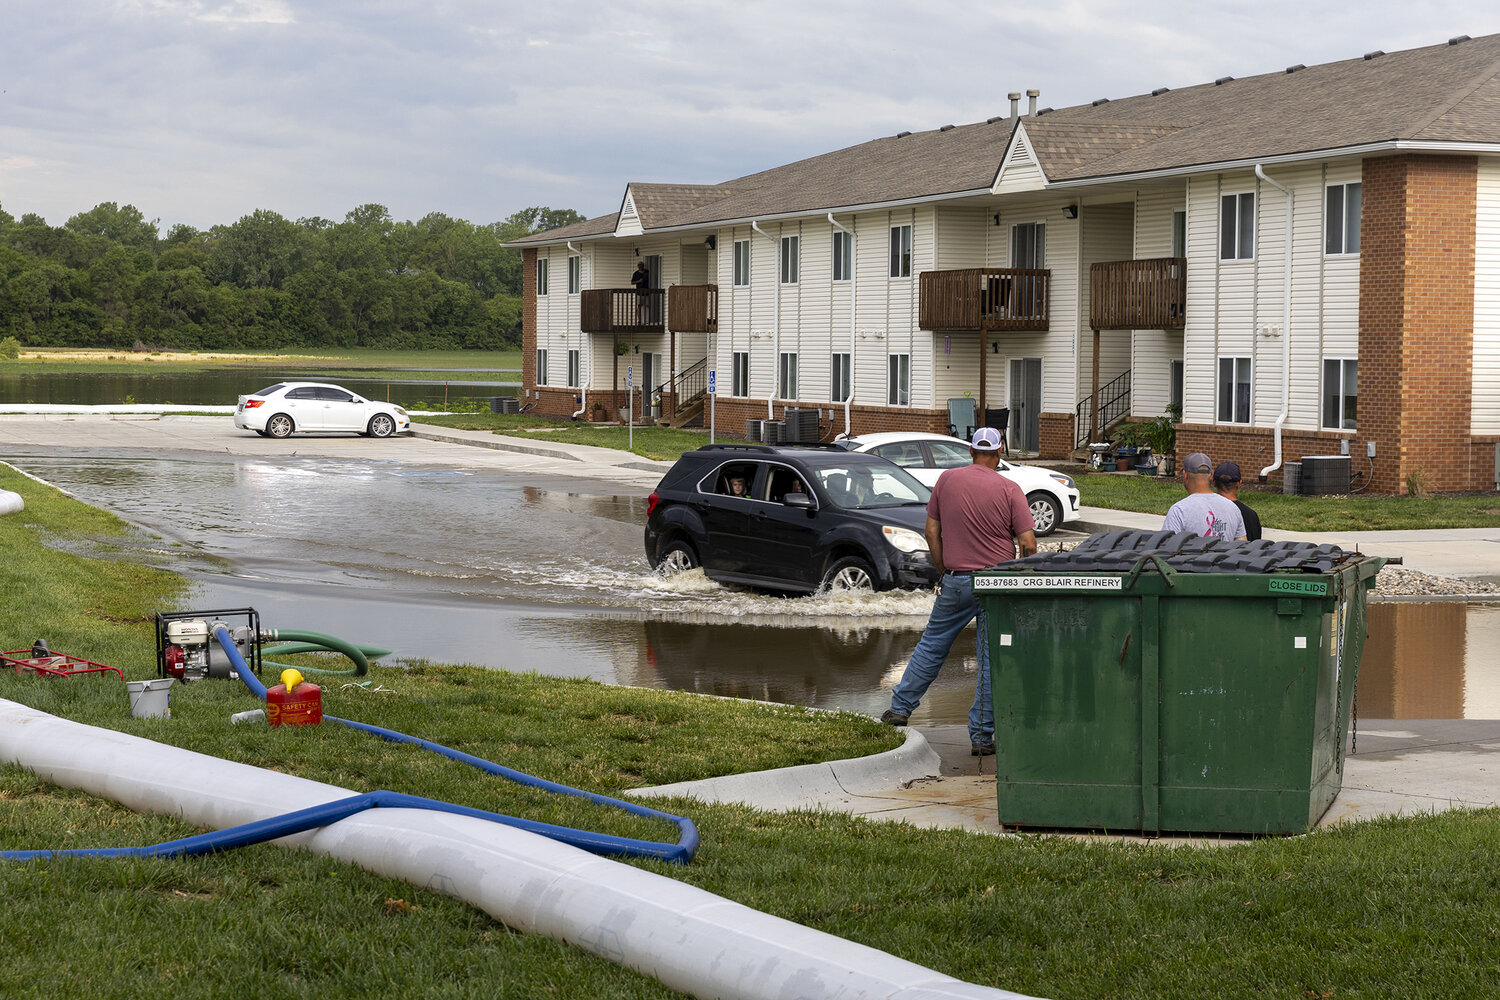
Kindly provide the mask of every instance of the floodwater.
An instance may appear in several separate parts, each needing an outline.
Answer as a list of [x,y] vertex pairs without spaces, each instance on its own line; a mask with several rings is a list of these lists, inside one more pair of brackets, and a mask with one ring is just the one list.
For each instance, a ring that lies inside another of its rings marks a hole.
[[118,404],[124,399],[143,404],[198,405],[234,405],[239,395],[252,393],[281,381],[309,381],[334,382],[366,397],[412,407],[418,403],[455,402],[472,399],[487,402],[491,397],[519,395],[520,382],[505,380],[519,375],[519,371],[465,372],[451,381],[428,381],[367,377],[352,374],[333,376],[313,370],[253,368],[233,369],[222,367],[196,369],[175,364],[160,371],[133,369],[119,372],[57,373],[43,369],[0,375],[0,402],[85,405]]
[[[183,454],[145,459],[80,454],[0,457],[144,528],[150,534],[134,554],[190,574],[199,582],[193,605],[170,611],[255,607],[266,627],[316,630],[392,650],[400,658],[456,662],[879,714],[932,606],[930,593],[784,597],[719,586],[696,571],[663,581],[648,569],[642,549],[645,496],[587,492],[612,487],[564,482],[524,483],[505,471],[441,468],[401,462],[288,457],[267,459]],[[1375,602],[1360,673],[1357,710],[1362,718],[1500,718],[1500,604]],[[963,637],[914,721],[930,725],[965,721],[976,667],[972,630]]]

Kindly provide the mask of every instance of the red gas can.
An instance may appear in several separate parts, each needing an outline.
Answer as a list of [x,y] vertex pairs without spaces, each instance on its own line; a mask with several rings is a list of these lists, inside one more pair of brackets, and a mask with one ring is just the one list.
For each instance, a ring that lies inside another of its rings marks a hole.
[[300,726],[321,724],[322,718],[321,687],[303,680],[299,671],[288,669],[283,671],[281,677],[282,683],[267,690],[266,701],[267,720],[270,726]]

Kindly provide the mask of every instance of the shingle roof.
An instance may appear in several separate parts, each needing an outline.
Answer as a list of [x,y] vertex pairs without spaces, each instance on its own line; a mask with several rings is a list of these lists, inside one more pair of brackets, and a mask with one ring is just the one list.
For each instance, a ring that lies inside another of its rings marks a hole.
[[[1067,108],[1019,119],[1048,182],[1188,169],[1199,165],[1331,150],[1394,141],[1500,144],[1500,34],[1428,47]],[[1009,143],[1014,124],[1005,118],[987,122],[882,138],[713,185],[631,184],[638,215],[647,231],[779,215],[844,210],[854,206],[900,202],[989,189]],[[517,240],[523,245],[613,232],[617,214]]]

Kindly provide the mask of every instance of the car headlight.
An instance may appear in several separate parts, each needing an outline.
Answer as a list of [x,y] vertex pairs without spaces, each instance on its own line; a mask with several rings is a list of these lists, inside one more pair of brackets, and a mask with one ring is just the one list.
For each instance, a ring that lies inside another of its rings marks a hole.
[[1050,472],[1049,475],[1056,481],[1062,484],[1065,488],[1072,489],[1076,488],[1075,483],[1072,477],[1062,473]]
[[881,528],[887,541],[899,551],[908,553],[928,551],[928,545],[925,537],[921,534],[912,530],[893,526],[886,525]]
[[394,407],[396,413],[403,417],[407,416],[407,412],[404,408],[400,406]]

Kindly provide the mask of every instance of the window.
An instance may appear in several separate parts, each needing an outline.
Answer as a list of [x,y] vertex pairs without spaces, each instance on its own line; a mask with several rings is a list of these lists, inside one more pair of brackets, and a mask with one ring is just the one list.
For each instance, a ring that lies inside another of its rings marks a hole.
[[910,277],[912,260],[912,225],[902,225],[890,227],[890,277],[895,278]]
[[749,240],[736,240],[733,244],[733,285],[738,286],[748,286],[750,282],[751,249]]
[[852,384],[851,355],[847,352],[832,353],[831,382],[831,402],[844,402],[850,399]]
[[571,348],[568,352],[568,362],[567,383],[568,387],[576,388],[580,386],[581,365],[580,360],[580,350]]
[[786,399],[797,399],[797,365],[798,355],[794,353],[782,353],[779,360],[777,398]]
[[538,258],[536,265],[537,269],[536,280],[537,296],[544,296],[548,294],[550,258]]
[[910,354],[889,354],[888,405],[903,406],[909,405],[910,373]]
[[1356,429],[1357,380],[1357,359],[1324,359],[1323,412],[1322,427],[1334,429]]
[[1019,269],[1042,269],[1046,268],[1045,247],[1045,227],[1043,223],[1024,223],[1012,226],[1011,251],[1011,267]]
[[851,234],[835,231],[833,235],[833,266],[832,281],[847,281],[852,280],[853,272],[853,239]]
[[1253,191],[1221,196],[1221,207],[1220,260],[1252,259],[1254,255],[1255,196]]
[[1186,256],[1186,211],[1174,211],[1172,217],[1172,256],[1181,258]]
[[1250,423],[1251,374],[1251,359],[1247,357],[1220,357],[1219,364],[1218,421],[1228,423]]
[[1360,253],[1360,225],[1362,185],[1359,181],[1347,184],[1331,185],[1326,190],[1325,239],[1325,252],[1331,255]]
[[581,287],[581,256],[568,256],[568,294],[579,294]]
[[784,284],[794,284],[799,282],[799,272],[800,254],[799,250],[800,236],[788,236],[781,239],[780,250],[780,282]]
[[967,445],[957,442],[930,440],[926,442],[932,458],[933,466],[939,469],[962,468],[972,463],[972,457]]
[[1175,404],[1179,409],[1179,414],[1183,403],[1183,384],[1184,362],[1180,360],[1172,360],[1169,364],[1169,405]]
[[548,350],[539,348],[536,352],[536,385],[542,386],[548,385],[547,370]]
[[735,351],[732,355],[732,386],[731,395],[738,397],[747,397],[749,393],[749,351]]

